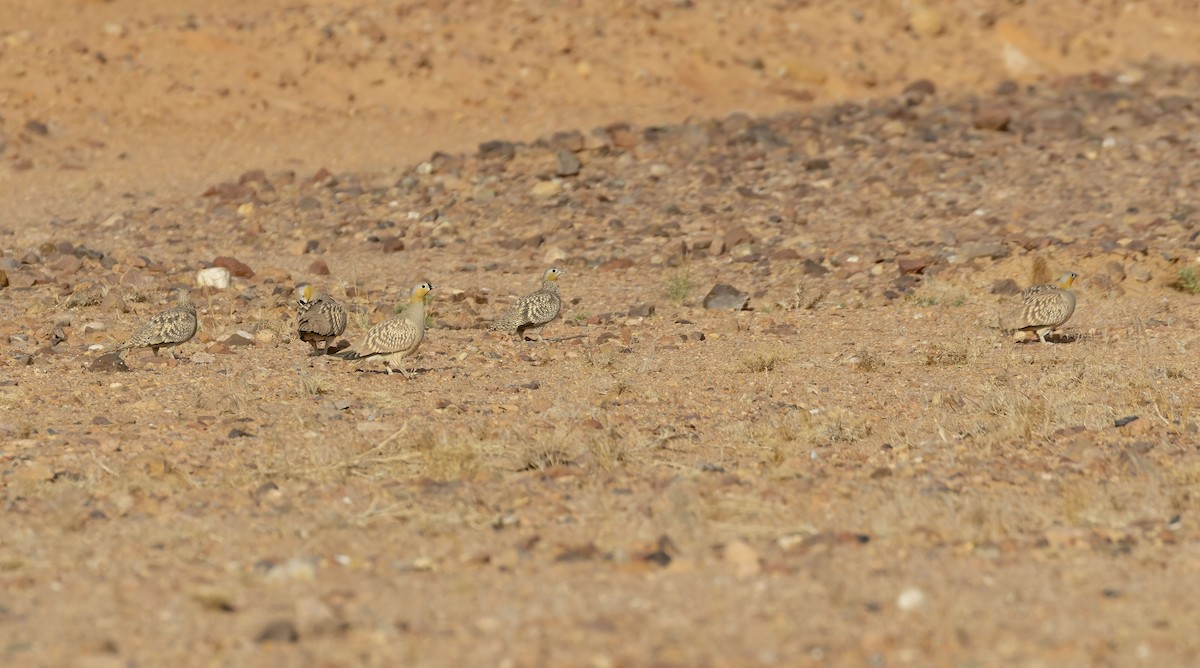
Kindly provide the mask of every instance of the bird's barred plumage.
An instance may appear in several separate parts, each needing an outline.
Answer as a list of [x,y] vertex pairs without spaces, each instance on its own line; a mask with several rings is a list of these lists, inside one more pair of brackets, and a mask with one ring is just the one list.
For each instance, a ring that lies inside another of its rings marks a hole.
[[119,354],[134,348],[151,348],[156,356],[160,349],[166,347],[174,359],[175,355],[175,346],[185,343],[195,335],[198,329],[198,322],[196,309],[191,303],[186,293],[181,293],[179,305],[158,313],[141,323],[135,330],[129,340],[116,349]]
[[428,282],[422,282],[413,287],[409,301],[400,317],[381,322],[372,327],[357,344],[336,354],[340,359],[353,360],[375,359],[383,363],[388,374],[392,373],[393,367],[402,369],[401,364],[404,359],[415,354],[424,338],[425,330],[425,296],[436,287]]
[[330,343],[344,332],[347,324],[347,314],[342,306],[326,294],[319,292],[311,285],[303,285],[298,290],[298,310],[297,327],[300,340],[310,343],[314,351],[327,352]]
[[540,340],[542,329],[559,315],[561,308],[561,300],[557,279],[566,272],[558,267],[552,267],[544,273],[542,284],[539,290],[521,297],[494,321],[491,328],[495,331],[518,334],[522,340],[527,333],[536,334]]
[[1020,293],[1021,303],[1001,318],[1000,328],[1010,333],[1021,331],[1034,331],[1041,343],[1046,343],[1046,334],[1066,323],[1072,316],[1076,306],[1076,296],[1072,289],[1073,282],[1078,276],[1073,272],[1065,273],[1055,284],[1043,284],[1028,287]]

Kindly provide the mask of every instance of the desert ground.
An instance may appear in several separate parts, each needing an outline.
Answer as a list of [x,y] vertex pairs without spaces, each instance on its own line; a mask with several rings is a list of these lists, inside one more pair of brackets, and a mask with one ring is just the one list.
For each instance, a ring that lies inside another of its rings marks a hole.
[[[1200,249],[1200,9],[1194,1],[1098,2],[611,1],[0,0],[0,448],[0,665],[106,667],[140,666],[1183,666],[1200,664],[1195,582],[1200,575]],[[318,284],[350,312],[342,347],[391,316],[418,280],[436,283],[412,377],[310,351],[296,333],[296,285]],[[1021,289],[1075,271],[1076,313],[1044,343],[995,328]],[[172,356],[134,349],[117,365],[106,359],[145,319],[171,305],[178,288],[190,288],[201,330]],[[553,266],[561,267],[562,312],[537,342],[489,331],[490,322]],[[218,265],[232,271],[227,289],[197,286],[197,272]]]

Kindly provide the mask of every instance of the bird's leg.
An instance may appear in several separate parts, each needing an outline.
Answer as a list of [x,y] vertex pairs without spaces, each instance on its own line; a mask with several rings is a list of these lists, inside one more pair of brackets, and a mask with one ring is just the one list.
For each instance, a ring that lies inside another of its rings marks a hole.
[[1036,333],[1041,343],[1047,343],[1045,336],[1049,331],[1048,329],[1039,329]]

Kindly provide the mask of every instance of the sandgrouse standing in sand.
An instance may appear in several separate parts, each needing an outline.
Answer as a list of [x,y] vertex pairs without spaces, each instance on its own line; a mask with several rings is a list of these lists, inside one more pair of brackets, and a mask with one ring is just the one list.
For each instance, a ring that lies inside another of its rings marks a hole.
[[301,340],[309,343],[313,347],[312,355],[328,354],[330,343],[344,332],[347,324],[347,315],[342,305],[324,293],[317,291],[314,286],[307,284],[298,288],[298,308],[297,329]]
[[173,359],[177,359],[174,348],[179,345],[188,341],[196,334],[198,328],[197,311],[190,301],[190,296],[185,290],[179,293],[179,303],[175,306],[159,313],[144,321],[138,326],[129,340],[116,349],[119,356],[129,349],[150,347],[156,356],[161,348],[168,348]]
[[412,288],[409,301],[399,317],[381,322],[372,327],[356,345],[334,354],[339,358],[347,360],[375,359],[383,363],[386,371],[390,376],[394,367],[401,370],[407,378],[411,378],[414,374],[400,366],[404,359],[415,354],[423,339],[425,331],[425,297],[436,287],[428,282],[421,282]]
[[561,301],[557,279],[566,272],[558,267],[552,267],[544,273],[540,289],[522,297],[514,303],[493,322],[491,330],[517,334],[522,341],[528,333],[535,334],[538,340],[542,339],[541,332],[545,326],[558,316],[561,308]]
[[1073,283],[1078,276],[1075,272],[1067,272],[1056,283],[1031,286],[1020,292],[1021,303],[1014,309],[1000,318],[1000,328],[1009,334],[1019,331],[1034,331],[1041,343],[1046,343],[1046,334],[1066,323],[1071,318],[1076,306],[1076,297],[1072,289]]

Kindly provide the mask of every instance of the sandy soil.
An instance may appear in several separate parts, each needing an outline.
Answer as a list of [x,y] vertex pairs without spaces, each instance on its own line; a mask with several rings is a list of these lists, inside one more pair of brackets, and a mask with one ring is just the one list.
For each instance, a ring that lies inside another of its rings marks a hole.
[[[484,2],[0,2],[0,285],[0,476],[5,520],[0,552],[0,656],[5,665],[451,666],[1192,665],[1200,659],[1189,583],[1200,568],[1197,346],[1200,29],[1195,2],[930,3]],[[315,281],[349,308],[348,343],[388,316],[416,279],[436,282],[428,332],[411,379],[309,352],[295,333],[294,285]],[[1077,313],[1045,346],[992,328],[1021,287],[1076,270]],[[126,372],[96,364],[183,286],[192,287],[202,330],[172,358],[131,351]],[[564,311],[537,344],[486,331],[489,322],[552,265],[563,266]],[[229,289],[195,288],[196,273],[217,263],[237,270]],[[719,309],[707,297],[716,284],[732,285],[747,303]]]

